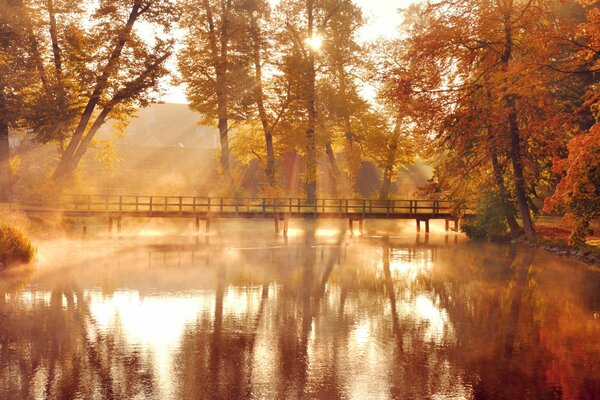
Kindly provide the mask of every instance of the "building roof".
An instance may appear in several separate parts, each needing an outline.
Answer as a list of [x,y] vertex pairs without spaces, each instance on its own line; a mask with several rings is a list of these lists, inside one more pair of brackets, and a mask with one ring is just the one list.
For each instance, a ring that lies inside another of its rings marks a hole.
[[219,147],[218,132],[217,128],[198,124],[202,119],[202,115],[189,109],[188,105],[180,104],[152,104],[147,107],[138,111],[126,129],[123,144],[130,146],[153,147],[163,147],[206,148],[210,149]]

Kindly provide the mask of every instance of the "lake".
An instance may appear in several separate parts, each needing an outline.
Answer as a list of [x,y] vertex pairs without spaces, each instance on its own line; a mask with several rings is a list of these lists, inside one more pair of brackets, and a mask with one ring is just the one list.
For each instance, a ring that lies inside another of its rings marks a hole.
[[435,227],[430,235],[414,233],[414,224],[369,223],[363,235],[349,235],[342,222],[291,222],[288,239],[275,235],[269,223],[214,223],[212,235],[196,237],[160,227],[124,229],[122,237],[109,238],[91,230],[85,237],[39,240],[37,260],[33,266],[17,267],[0,273],[0,399],[484,399],[600,399],[600,269],[531,248],[470,242],[461,235]]

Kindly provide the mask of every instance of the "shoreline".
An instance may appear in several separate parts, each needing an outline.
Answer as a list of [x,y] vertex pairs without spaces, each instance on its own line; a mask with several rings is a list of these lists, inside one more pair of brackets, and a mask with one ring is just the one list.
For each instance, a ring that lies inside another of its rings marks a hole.
[[557,256],[574,258],[587,264],[595,267],[600,268],[600,249],[599,247],[587,244],[579,247],[570,245],[563,239],[551,239],[547,237],[541,236],[531,240],[518,240],[528,246],[545,250],[552,253]]

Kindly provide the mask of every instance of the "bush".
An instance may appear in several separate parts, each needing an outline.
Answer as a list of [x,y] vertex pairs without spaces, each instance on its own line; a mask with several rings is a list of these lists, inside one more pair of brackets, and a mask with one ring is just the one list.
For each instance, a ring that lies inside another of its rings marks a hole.
[[461,226],[461,231],[465,233],[470,239],[491,240],[498,240],[507,236],[507,227],[502,200],[497,193],[488,193],[479,202],[476,213],[473,217],[466,219]]
[[27,263],[31,261],[34,255],[35,251],[29,239],[23,232],[18,229],[8,225],[2,224],[0,227],[0,262],[5,266],[16,263]]

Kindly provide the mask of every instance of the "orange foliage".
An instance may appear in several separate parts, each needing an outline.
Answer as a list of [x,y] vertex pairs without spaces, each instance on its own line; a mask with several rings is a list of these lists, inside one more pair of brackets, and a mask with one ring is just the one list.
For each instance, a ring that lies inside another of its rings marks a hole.
[[563,210],[573,214],[577,219],[577,223],[570,240],[575,243],[584,241],[586,236],[590,233],[588,228],[591,220],[600,216],[600,123],[596,123],[589,132],[574,137],[568,144],[569,156],[565,159],[555,158],[553,165],[553,172],[562,176],[553,196],[545,201],[544,210],[548,212]]
[[[553,196],[545,201],[544,208],[545,212],[564,211],[573,215],[577,219],[576,226],[571,235],[571,243],[584,243],[586,237],[592,233],[589,228],[591,220],[600,217],[600,93],[597,83],[588,87],[585,97],[585,105],[590,107],[596,118],[596,122],[587,133],[581,134],[572,138],[568,145],[568,157],[564,159],[554,157],[552,172],[560,176],[560,181]],[[587,21],[578,27],[578,40],[585,44],[573,57],[577,69],[581,71],[596,72],[600,71],[600,9],[596,0],[580,0],[580,4],[587,9]]]

